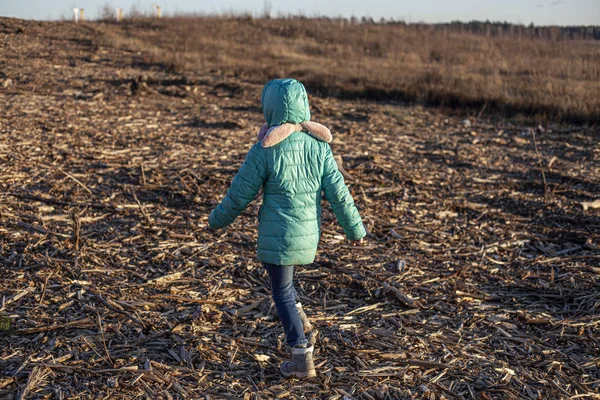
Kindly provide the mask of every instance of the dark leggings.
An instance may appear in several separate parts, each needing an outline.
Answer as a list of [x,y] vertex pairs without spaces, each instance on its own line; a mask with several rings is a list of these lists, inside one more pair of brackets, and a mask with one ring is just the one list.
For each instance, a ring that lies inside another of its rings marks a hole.
[[306,345],[308,342],[305,336],[302,323],[296,305],[298,300],[298,296],[293,284],[294,270],[294,265],[286,266],[264,263],[264,268],[268,271],[271,281],[272,295],[278,314],[286,335],[286,342],[291,347],[302,345]]

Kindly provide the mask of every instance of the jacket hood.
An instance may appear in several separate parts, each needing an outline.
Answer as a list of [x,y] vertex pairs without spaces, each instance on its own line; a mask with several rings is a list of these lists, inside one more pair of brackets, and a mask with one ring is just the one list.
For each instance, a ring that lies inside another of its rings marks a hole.
[[287,78],[285,79],[275,79],[268,82],[263,89],[261,99],[263,113],[268,126],[271,127],[285,123],[298,124],[302,122],[310,121],[310,112],[307,93],[305,88],[302,83],[294,79]]

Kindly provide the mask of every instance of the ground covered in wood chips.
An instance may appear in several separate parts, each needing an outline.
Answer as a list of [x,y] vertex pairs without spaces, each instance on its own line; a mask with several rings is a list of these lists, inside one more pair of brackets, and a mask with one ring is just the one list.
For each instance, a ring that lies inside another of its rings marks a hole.
[[259,101],[261,84],[220,76],[199,76],[172,72],[144,62],[144,55],[95,45],[94,25],[0,20],[0,399],[37,398],[259,399],[284,398],[407,399],[598,398],[600,391],[600,210],[594,201],[600,197],[599,128],[568,126],[537,127],[505,121],[459,117],[405,105],[311,97],[314,119],[332,128],[334,153],[341,156],[349,185],[371,234],[362,248],[348,245],[331,211],[325,206],[324,233],[316,263],[297,269],[299,293],[318,332],[315,348],[318,377],[313,381],[282,380],[277,364],[287,357],[281,329],[269,297],[268,277],[255,257],[257,200],[230,228],[216,232],[206,229],[206,216],[223,195],[263,122]]

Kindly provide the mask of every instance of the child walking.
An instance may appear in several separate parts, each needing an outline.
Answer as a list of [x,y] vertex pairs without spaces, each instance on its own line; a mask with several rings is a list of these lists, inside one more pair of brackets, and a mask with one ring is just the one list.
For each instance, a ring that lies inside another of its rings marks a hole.
[[268,82],[263,89],[261,99],[266,124],[260,129],[258,136],[259,141],[252,147],[223,200],[211,213],[208,220],[209,225],[215,229],[227,226],[239,215],[263,187],[263,203],[259,210],[258,255],[270,277],[272,289],[272,296],[291,351],[291,360],[280,365],[281,374],[285,377],[311,378],[316,376],[313,358],[313,345],[309,346],[305,333],[311,330],[311,326],[301,306],[294,285],[294,267],[314,262],[320,236],[322,191],[330,204],[348,239],[352,241],[361,241],[366,234],[361,218],[335,161],[329,143],[332,139],[330,131],[323,125],[311,121],[307,93],[302,83],[293,79],[277,79]]

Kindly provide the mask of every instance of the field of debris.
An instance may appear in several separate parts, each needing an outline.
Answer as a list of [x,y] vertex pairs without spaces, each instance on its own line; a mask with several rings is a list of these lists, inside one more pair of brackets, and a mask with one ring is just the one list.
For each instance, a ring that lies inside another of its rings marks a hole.
[[183,72],[147,62],[144,53],[99,44],[95,23],[37,22],[0,18],[0,399],[412,399],[600,399],[600,131],[597,126],[544,125],[494,117],[459,115],[405,104],[311,96],[313,119],[332,128],[334,153],[342,158],[349,185],[370,234],[362,248],[349,245],[329,208],[324,206],[324,232],[316,263],[297,269],[300,298],[318,331],[315,348],[318,378],[311,381],[283,380],[277,365],[288,356],[270,297],[268,277],[255,256],[258,198],[230,228],[214,232],[206,227],[207,215],[223,196],[264,121],[259,106],[261,83],[219,74]]

